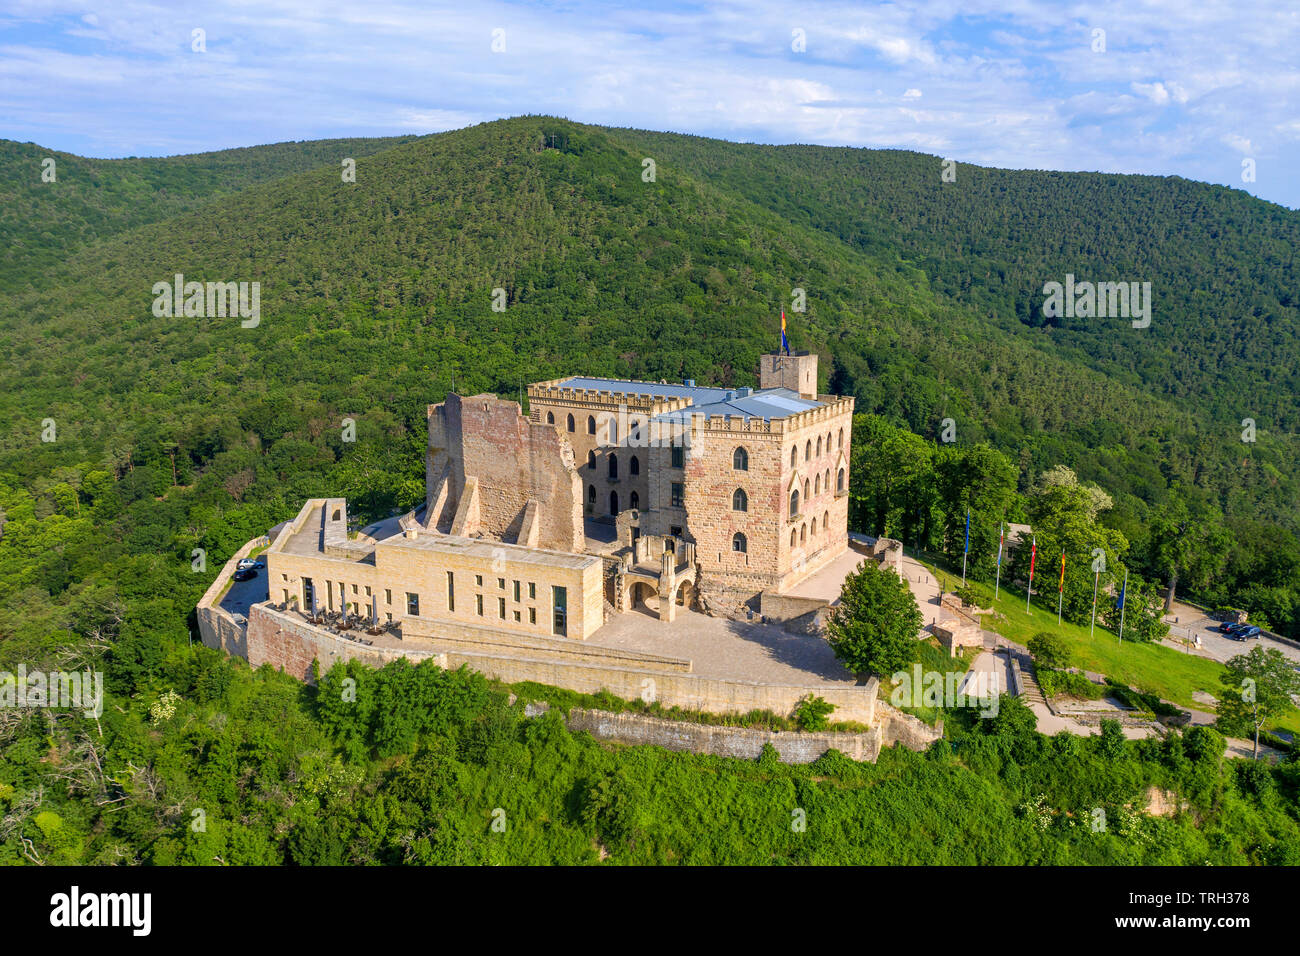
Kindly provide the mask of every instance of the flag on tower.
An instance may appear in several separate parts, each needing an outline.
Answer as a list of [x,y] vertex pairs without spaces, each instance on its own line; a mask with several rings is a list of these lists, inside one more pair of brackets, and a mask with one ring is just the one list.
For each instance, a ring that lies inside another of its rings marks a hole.
[[784,309],[781,310],[781,346],[787,356],[790,354],[788,342],[786,334],[786,322]]

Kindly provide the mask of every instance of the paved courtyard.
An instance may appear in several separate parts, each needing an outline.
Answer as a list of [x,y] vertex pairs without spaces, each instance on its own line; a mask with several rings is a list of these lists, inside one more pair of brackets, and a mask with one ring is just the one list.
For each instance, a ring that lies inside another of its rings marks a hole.
[[615,616],[588,639],[587,644],[635,650],[693,661],[693,673],[701,676],[759,683],[850,685],[856,683],[854,676],[840,665],[826,641],[818,637],[792,634],[775,625],[733,621],[709,616],[679,607],[673,623],[659,621],[647,608],[639,607],[633,611]]

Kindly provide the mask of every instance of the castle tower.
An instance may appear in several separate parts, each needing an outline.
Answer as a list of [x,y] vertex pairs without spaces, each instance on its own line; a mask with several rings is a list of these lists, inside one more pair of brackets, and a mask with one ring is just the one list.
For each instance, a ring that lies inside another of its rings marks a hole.
[[765,354],[760,357],[760,389],[785,388],[797,392],[801,398],[815,400],[817,396],[817,383],[818,357],[816,353],[797,352],[789,355],[779,354]]

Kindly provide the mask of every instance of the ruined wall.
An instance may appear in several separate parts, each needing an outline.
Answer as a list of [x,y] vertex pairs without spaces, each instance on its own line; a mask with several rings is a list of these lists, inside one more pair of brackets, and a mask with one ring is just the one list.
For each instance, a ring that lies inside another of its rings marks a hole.
[[477,652],[462,648],[442,650],[433,640],[428,649],[366,647],[311,626],[294,615],[283,614],[260,604],[249,611],[247,658],[254,667],[266,663],[302,680],[309,679],[312,659],[319,659],[322,673],[337,661],[355,658],[377,666],[398,657],[436,658],[441,666],[453,668],[465,665],[489,677],[507,683],[530,681],[590,694],[606,690],[623,699],[641,698],[648,692],[665,706],[719,713],[745,713],[758,708],[788,717],[802,698],[810,694],[823,697],[836,708],[831,719],[873,725],[879,684],[874,678],[864,685],[822,686],[811,687],[722,680],[687,674],[569,660],[532,658],[521,652]]
[[719,726],[662,719],[633,713],[616,713],[574,708],[569,714],[567,725],[571,731],[584,731],[601,740],[610,740],[631,745],[653,745],[673,750],[752,760],[760,755],[765,744],[771,744],[785,764],[805,764],[813,762],[830,749],[837,750],[854,760],[876,762],[880,748],[880,729],[861,733],[821,732],[775,732],[758,729]]
[[[443,531],[450,531],[450,518],[457,513],[469,478],[477,479],[477,509],[466,531],[510,542],[517,541],[523,526],[524,510],[530,499],[539,502],[537,548],[573,552],[583,550],[582,484],[570,445],[555,428],[522,417],[518,404],[484,394],[466,398],[451,394],[444,403],[429,407],[429,451],[426,463],[427,501],[434,523]],[[447,501],[439,507],[438,494],[444,475],[448,483]]]

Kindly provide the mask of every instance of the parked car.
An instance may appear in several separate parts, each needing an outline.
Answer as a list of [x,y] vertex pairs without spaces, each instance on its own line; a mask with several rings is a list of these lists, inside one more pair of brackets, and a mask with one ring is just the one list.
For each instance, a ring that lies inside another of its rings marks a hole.
[[1225,634],[1230,634],[1233,630],[1242,626],[1239,622],[1223,621],[1215,629]]
[[254,559],[248,558],[238,560],[237,565],[237,570],[246,570],[255,567],[256,563]]
[[1261,632],[1261,628],[1254,625],[1243,625],[1238,628],[1233,630],[1229,636],[1235,640],[1247,640],[1253,638],[1258,637]]
[[233,581],[240,582],[250,580],[257,576],[257,571],[252,567],[238,568],[233,575]]

